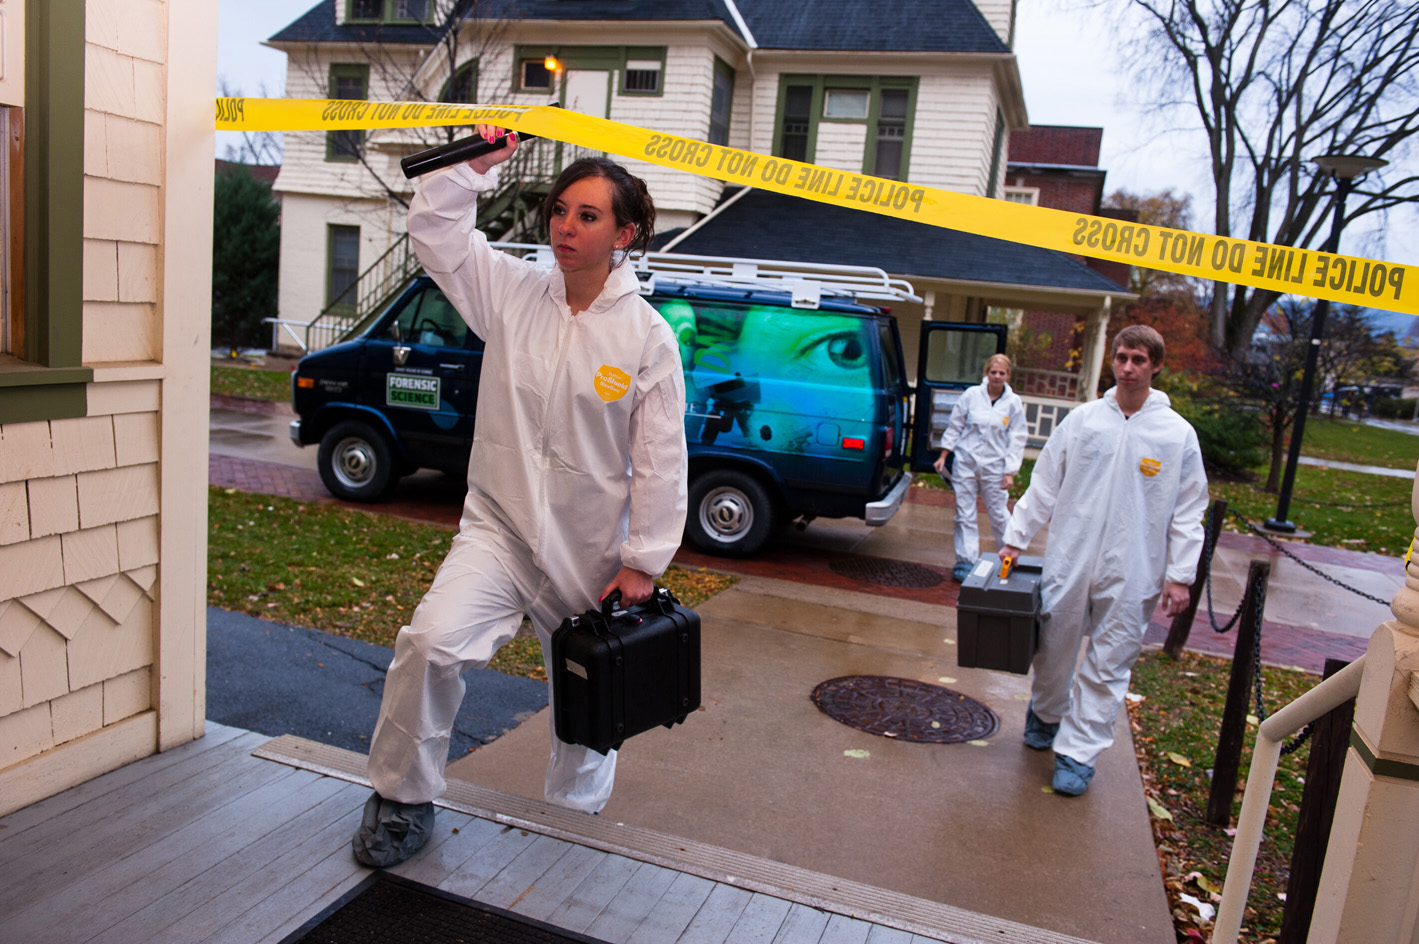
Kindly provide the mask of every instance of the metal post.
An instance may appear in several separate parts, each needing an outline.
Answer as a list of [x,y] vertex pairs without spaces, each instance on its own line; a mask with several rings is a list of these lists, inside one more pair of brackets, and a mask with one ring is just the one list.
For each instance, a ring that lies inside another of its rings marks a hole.
[[[1312,394],[1325,320],[1328,314],[1329,303],[1328,299],[1319,299],[1314,306],[1309,344],[1307,349],[1300,393],[1293,421],[1286,467],[1275,517],[1267,520],[1263,525],[1269,530],[1286,533],[1295,533],[1296,525],[1288,519],[1289,507],[1309,405]],[[1351,185],[1350,177],[1339,176],[1336,203],[1331,232],[1321,251],[1333,254],[1338,252],[1340,234],[1344,224],[1344,207]]]
[[1196,577],[1191,587],[1188,607],[1173,619],[1164,647],[1164,653],[1175,660],[1179,657],[1188,639],[1202,593],[1210,576],[1211,562],[1216,550],[1216,543],[1227,511],[1227,503],[1219,499],[1214,501],[1209,508],[1205,531],[1206,537],[1199,558]]
[[[1281,929],[1277,939],[1278,944],[1306,944],[1332,823],[1353,720],[1355,704],[1352,698],[1313,722],[1305,780],[1295,836]],[[1329,679],[1350,663],[1342,660],[1326,658],[1323,678]]]
[[1211,824],[1226,827],[1230,821],[1232,803],[1235,792],[1251,697],[1256,648],[1260,645],[1261,618],[1270,566],[1269,562],[1252,561],[1249,568],[1241,618],[1238,627],[1228,691],[1220,730],[1206,819]]

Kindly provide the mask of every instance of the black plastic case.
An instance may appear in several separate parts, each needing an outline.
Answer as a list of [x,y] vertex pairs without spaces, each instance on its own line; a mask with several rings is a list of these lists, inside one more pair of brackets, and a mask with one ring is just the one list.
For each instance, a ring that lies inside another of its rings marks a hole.
[[1043,559],[1021,556],[1003,580],[998,577],[1000,561],[993,557],[982,557],[960,588],[957,612],[957,656],[959,666],[1007,671],[1017,674],[1027,674],[1038,645]]
[[668,589],[658,588],[650,600],[625,610],[616,607],[617,593],[608,598],[601,608],[566,619],[551,636],[552,683],[556,733],[562,741],[583,745],[601,753],[619,748],[625,739],[661,724],[667,728],[682,721],[700,706],[700,621],[697,614],[678,603]]

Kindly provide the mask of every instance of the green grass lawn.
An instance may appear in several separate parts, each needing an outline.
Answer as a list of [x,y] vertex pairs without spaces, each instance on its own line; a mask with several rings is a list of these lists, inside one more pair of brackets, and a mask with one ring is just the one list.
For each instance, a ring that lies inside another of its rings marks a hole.
[[290,374],[285,371],[265,369],[247,366],[213,364],[211,368],[211,393],[282,402],[290,402]]
[[1304,430],[1301,454],[1310,457],[1413,471],[1419,459],[1419,437],[1400,431],[1375,427],[1323,416],[1308,416]]

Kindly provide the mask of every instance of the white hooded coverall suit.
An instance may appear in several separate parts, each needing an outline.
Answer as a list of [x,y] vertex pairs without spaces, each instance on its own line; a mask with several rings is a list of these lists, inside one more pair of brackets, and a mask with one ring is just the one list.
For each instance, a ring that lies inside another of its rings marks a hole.
[[[1040,649],[1033,660],[1032,709],[1042,721],[1061,724],[1053,744],[1055,752],[1090,767],[1113,740],[1113,730],[1149,621],[1166,582],[1192,584],[1204,538],[1203,517],[1208,501],[1207,483],[1195,430],[1170,407],[1167,395],[1154,389],[1141,409],[1125,418],[1112,389],[1101,398],[1074,408],[1049,438],[1035,466],[1025,495],[1017,502],[1005,534],[1006,544],[1023,548],[1047,521],[1050,525],[1042,582]],[[1074,671],[1084,635],[1090,636],[1082,664]]]
[[988,379],[967,389],[956,403],[941,441],[941,449],[955,453],[950,478],[956,501],[954,548],[957,563],[974,564],[979,558],[977,497],[983,498],[996,546],[1000,546],[1009,514],[1007,506],[1008,493],[1003,486],[1003,476],[1016,474],[1021,467],[1028,434],[1023,403],[1007,382],[1000,397],[992,404],[988,391]]
[[[405,803],[425,803],[442,793],[451,727],[464,694],[463,672],[484,665],[516,632],[525,613],[538,633],[550,677],[550,634],[563,619],[597,605],[598,596],[623,565],[657,577],[666,569],[680,543],[686,510],[685,392],[678,345],[664,319],[638,294],[638,281],[628,267],[613,268],[599,297],[577,316],[567,306],[563,273],[495,252],[476,228],[475,194],[492,188],[496,178],[460,165],[422,180],[409,209],[408,228],[420,261],[476,334],[485,341],[467,493],[458,535],[427,593],[397,637],[369,759],[369,777],[380,796]],[[545,791],[548,801],[590,812],[600,811],[612,791],[616,756],[559,741],[553,728]]]

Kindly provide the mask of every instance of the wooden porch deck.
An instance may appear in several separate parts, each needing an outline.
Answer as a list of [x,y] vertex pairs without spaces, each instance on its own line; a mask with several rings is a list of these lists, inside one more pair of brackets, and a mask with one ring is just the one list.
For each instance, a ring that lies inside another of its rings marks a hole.
[[[186,941],[279,942],[367,876],[351,855],[350,842],[369,792],[360,755],[291,737],[277,739],[209,723],[206,737],[170,752],[144,759],[0,819],[0,939],[9,944],[102,942],[128,944]],[[1082,944],[1077,939],[897,894],[452,781],[428,848],[392,871],[413,880],[610,942],[684,942],[924,944],[929,941]]]

